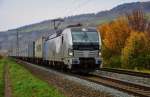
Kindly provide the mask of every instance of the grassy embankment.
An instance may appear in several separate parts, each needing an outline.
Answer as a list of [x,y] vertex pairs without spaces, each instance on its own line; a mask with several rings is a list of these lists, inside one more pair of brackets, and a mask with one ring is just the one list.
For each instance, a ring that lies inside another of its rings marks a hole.
[[0,97],[4,97],[4,75],[3,77],[4,71],[4,60],[0,59]]
[[13,97],[65,97],[64,95],[60,93],[57,89],[52,86],[48,85],[47,83],[42,81],[39,79],[35,77],[28,71],[24,68],[14,62],[9,60],[8,62],[9,66],[10,77],[12,86],[12,93]]
[[[136,69],[133,71],[145,73],[149,73],[150,75],[150,70],[146,69],[136,70]],[[132,71],[132,70],[131,69],[131,71]]]

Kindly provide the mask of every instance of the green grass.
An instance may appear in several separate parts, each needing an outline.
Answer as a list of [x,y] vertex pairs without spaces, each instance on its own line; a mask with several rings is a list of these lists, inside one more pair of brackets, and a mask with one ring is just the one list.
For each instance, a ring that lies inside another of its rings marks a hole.
[[0,59],[0,97],[4,97],[4,80],[3,76],[4,70],[4,60]]
[[48,85],[47,83],[40,80],[32,75],[31,73],[21,66],[15,63],[16,62],[9,61],[9,68],[11,81],[12,87],[12,91],[13,97],[65,97],[64,95],[60,93],[57,89],[52,86]]

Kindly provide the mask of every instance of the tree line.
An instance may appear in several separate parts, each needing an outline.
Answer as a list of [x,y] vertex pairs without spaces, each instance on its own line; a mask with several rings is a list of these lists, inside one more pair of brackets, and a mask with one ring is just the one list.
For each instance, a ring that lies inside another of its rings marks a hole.
[[102,48],[103,66],[106,67],[118,68],[135,69],[150,69],[150,22],[149,20],[144,13],[140,10],[135,10],[137,11],[132,11],[131,13],[127,13],[123,16],[119,17],[116,19],[108,23],[103,24],[98,26],[98,29],[101,35],[102,39],[102,44],[103,44]]

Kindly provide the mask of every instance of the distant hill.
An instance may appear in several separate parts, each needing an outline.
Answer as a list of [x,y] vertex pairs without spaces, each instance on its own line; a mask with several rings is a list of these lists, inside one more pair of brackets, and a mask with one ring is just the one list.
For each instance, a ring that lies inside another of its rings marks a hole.
[[[134,10],[136,10],[140,9],[144,11],[146,13],[150,13],[150,1],[146,2],[142,2],[128,3],[120,5],[110,10],[106,11],[99,12],[96,14],[92,13],[88,14],[84,14],[72,16],[66,17],[63,19],[65,20],[64,24],[68,24],[77,23],[82,22],[80,23],[86,24],[86,23],[91,25],[94,26],[95,26],[101,23],[109,21],[121,15],[123,15]],[[23,32],[41,31],[46,30],[44,31],[48,31],[48,30],[53,28],[51,24],[51,20],[45,20],[45,21],[38,23],[34,24],[21,27],[20,28],[22,31]],[[96,23],[95,21],[96,19]]]
[[[64,19],[65,21],[62,26],[64,27],[70,24],[81,23],[87,25],[93,26],[97,26],[99,24],[106,22],[108,22],[114,19],[119,16],[123,15],[134,10],[142,9],[147,15],[150,20],[150,1],[147,2],[140,2],[128,3],[117,6],[110,10],[102,11],[95,14],[94,13],[86,14],[77,15],[73,16],[65,17]],[[45,21],[38,23],[24,26],[19,28],[19,32],[20,38],[22,42],[26,40],[35,40],[39,37],[44,34],[50,34],[54,32],[53,30],[53,26],[51,20],[45,20]],[[0,32],[0,48],[10,48],[10,44],[14,43],[15,46],[16,36],[16,31],[15,29],[11,29],[8,31],[4,32]]]

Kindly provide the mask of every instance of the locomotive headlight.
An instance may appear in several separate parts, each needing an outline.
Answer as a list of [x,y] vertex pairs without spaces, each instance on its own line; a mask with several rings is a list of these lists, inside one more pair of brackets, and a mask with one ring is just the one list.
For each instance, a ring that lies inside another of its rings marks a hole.
[[99,52],[99,56],[101,57],[101,52]]
[[73,56],[73,52],[69,52],[69,56]]
[[68,55],[71,56],[73,56],[73,50],[69,49],[68,51]]

